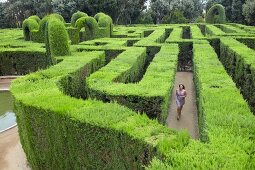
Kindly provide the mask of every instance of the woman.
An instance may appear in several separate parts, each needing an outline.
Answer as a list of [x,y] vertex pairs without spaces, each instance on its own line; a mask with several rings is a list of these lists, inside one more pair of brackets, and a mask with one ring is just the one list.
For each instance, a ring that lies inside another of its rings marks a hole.
[[183,106],[185,103],[185,98],[187,95],[185,88],[186,87],[182,84],[179,84],[179,89],[176,90],[176,96],[177,112],[177,120],[179,120],[181,115],[181,113]]

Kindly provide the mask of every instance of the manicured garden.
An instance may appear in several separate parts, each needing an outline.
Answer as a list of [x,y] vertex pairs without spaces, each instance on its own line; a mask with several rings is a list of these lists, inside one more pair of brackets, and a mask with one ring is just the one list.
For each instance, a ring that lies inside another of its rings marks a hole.
[[[52,14],[40,19],[38,16],[32,16],[23,21],[23,29],[0,29],[0,75],[27,75],[15,80],[11,86],[19,130],[20,139],[31,169],[164,169],[255,169],[255,91],[255,59],[255,35],[252,28],[241,24],[226,24],[222,23],[212,24],[199,23],[189,24],[141,25],[122,26],[114,25],[111,18],[103,13],[99,13],[93,17],[81,12],[72,15],[71,23],[66,23],[63,17],[58,14]],[[188,133],[184,131],[178,132],[165,126],[176,72],[180,66],[180,59],[189,55],[192,64],[197,97],[198,119],[200,140],[191,139]]]

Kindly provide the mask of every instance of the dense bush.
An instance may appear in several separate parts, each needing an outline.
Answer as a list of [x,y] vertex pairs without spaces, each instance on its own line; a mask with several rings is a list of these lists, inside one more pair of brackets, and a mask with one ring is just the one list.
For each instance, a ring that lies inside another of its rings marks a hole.
[[28,19],[32,19],[36,20],[38,24],[39,24],[39,23],[41,19],[36,15],[33,15],[28,18]]
[[153,24],[153,22],[154,24],[153,19],[150,12],[141,12],[139,16],[136,20],[136,23],[139,24]]
[[195,23],[204,23],[205,21],[205,19],[201,16],[199,16],[195,21]]
[[39,26],[38,22],[34,19],[29,19],[29,18],[25,20],[24,20],[22,25],[24,38],[26,41],[30,41],[32,39],[31,36],[32,36],[31,32],[37,32],[39,28]]
[[71,20],[71,25],[74,26],[75,26],[76,21],[80,18],[82,17],[86,17],[89,16],[85,13],[80,11],[78,11],[72,15]]
[[236,40],[228,38],[223,38],[225,39],[221,39],[221,45],[220,58],[226,69],[233,78],[237,84],[241,89],[241,91],[244,96],[244,97],[249,103],[254,113],[255,111],[255,78],[254,80],[255,75],[255,71],[254,58],[255,52],[251,49]]
[[[21,142],[30,164],[33,169],[94,169],[143,169],[145,165],[149,169],[255,169],[255,130],[254,118],[247,103],[254,100],[254,49],[253,27],[236,24],[182,24],[180,25],[149,25],[115,26],[113,34],[116,38],[97,38],[101,33],[96,32],[94,40],[86,41],[72,46],[72,55],[63,57],[58,56],[49,59],[45,52],[44,44],[22,41],[22,30],[0,30],[1,39],[0,46],[0,70],[8,70],[11,66],[19,65],[20,70],[26,73],[34,70],[30,66],[39,66],[41,62],[49,63],[53,58],[59,62],[48,69],[33,73],[16,80],[12,85],[11,90],[15,99],[15,106]],[[145,114],[153,118],[157,117],[163,124],[169,107],[169,99],[174,82],[175,71],[184,58],[193,61],[194,80],[197,94],[198,121],[200,132],[200,140],[189,140],[187,133],[180,132],[176,133],[160,124],[157,120],[150,120]],[[46,22],[45,29],[46,36],[58,31],[67,37],[66,30],[72,35],[77,29],[63,23],[57,18],[53,17]],[[85,19],[80,26],[79,33],[86,35]],[[48,55],[51,51],[49,35],[47,38],[46,47]],[[99,21],[103,14],[94,17],[92,23],[99,25]],[[48,29],[53,24],[62,29]],[[21,56],[19,60],[14,61],[14,55]],[[40,58],[31,54],[43,54]],[[107,25],[103,20],[102,26]],[[193,49],[193,55],[189,52]],[[221,64],[219,58],[226,67]],[[229,76],[228,71],[234,80]],[[247,102],[243,98],[242,92]]]
[[[104,52],[85,52],[81,53],[76,53],[71,57],[67,57],[59,64],[47,70],[39,72],[17,80],[13,84],[11,89],[15,98],[15,111],[17,115],[17,120],[20,131],[20,139],[32,169],[41,169],[42,167],[46,169],[112,169],[142,169],[143,165],[147,165],[154,155],[163,154],[163,147],[174,150],[181,150],[188,144],[189,138],[186,133],[181,135],[177,135],[169,129],[149,119],[143,115],[139,115],[122,106],[120,106],[115,103],[104,103],[90,99],[85,101],[64,95],[62,90],[72,86],[77,87],[76,84],[80,84],[78,87],[84,88],[84,80],[93,72],[103,66],[105,61]],[[68,88],[77,91],[83,92],[83,89]],[[31,90],[37,95],[31,95]],[[68,93],[76,94],[69,90]]]
[[56,18],[50,18],[47,23],[46,25],[46,29],[47,31],[45,32],[46,38],[46,48],[49,54],[53,56],[60,56],[69,55],[70,53],[70,47],[68,35],[66,28],[63,22]]
[[23,75],[27,74],[31,72],[34,72],[40,69],[44,69],[48,67],[47,58],[45,52],[38,50],[29,51],[25,51],[20,48],[14,50],[8,49],[2,50],[1,48],[0,55],[0,76],[9,75]]
[[207,41],[201,41],[198,43],[193,44],[194,60],[194,78],[197,90],[199,117],[199,123],[201,139],[207,143],[204,143],[197,141],[190,142],[188,146],[183,150],[179,152],[174,151],[170,151],[167,157],[163,161],[159,159],[153,159],[150,166],[146,169],[156,170],[157,169],[232,169],[255,169],[254,159],[255,160],[254,150],[255,132],[254,117],[249,110],[247,104],[243,99],[240,93],[220,62],[214,50]]
[[172,11],[169,15],[166,15],[163,19],[163,23],[168,24],[176,24],[187,23],[188,21],[189,20],[185,18],[183,14],[184,13],[178,10],[176,10]]
[[206,23],[214,24],[217,23],[225,23],[226,21],[226,17],[225,10],[223,6],[219,4],[216,4],[210,8],[206,15]]

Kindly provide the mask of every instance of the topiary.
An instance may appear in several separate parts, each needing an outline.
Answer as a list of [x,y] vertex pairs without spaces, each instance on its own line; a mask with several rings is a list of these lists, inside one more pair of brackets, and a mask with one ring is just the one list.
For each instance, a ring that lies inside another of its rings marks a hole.
[[216,23],[223,24],[221,23],[226,23],[226,18],[225,9],[222,5],[218,4],[216,4],[212,6],[207,13],[206,18],[206,23],[214,24]]
[[36,15],[32,15],[34,16],[31,16],[27,19],[32,19],[36,20],[39,25],[39,23],[41,19]]
[[105,14],[101,12],[99,13],[97,13],[94,17],[98,23],[98,26],[102,28],[106,28],[105,29],[106,32],[102,34],[105,34],[106,37],[110,37],[112,33],[113,29],[113,23],[112,18],[108,15]]
[[81,30],[82,27],[85,27],[86,36],[86,40],[90,40],[95,38],[98,31],[98,24],[96,20],[94,19],[96,18],[90,17],[82,17],[80,18],[76,21],[75,26],[78,30]]
[[46,23],[45,36],[46,34],[45,40],[47,53],[52,56],[60,56],[69,55],[70,53],[70,48],[68,34],[66,28],[64,24],[60,19],[53,17],[51,17]]
[[34,19],[29,18],[24,20],[22,25],[23,31],[24,39],[27,41],[31,40],[31,35],[29,34],[33,31],[38,31],[39,27],[39,26],[38,22]]
[[89,16],[85,13],[80,11],[78,11],[72,15],[71,20],[71,25],[74,26],[75,26],[76,21],[80,18],[82,17],[86,17]]
[[38,41],[40,42],[44,42],[45,38],[45,31],[46,25],[49,19],[54,18],[58,19],[59,20],[63,23],[65,23],[65,20],[64,19],[61,15],[54,13],[53,14],[47,15],[44,17],[43,18],[39,23],[39,31],[38,36],[39,36],[38,40],[39,39]]

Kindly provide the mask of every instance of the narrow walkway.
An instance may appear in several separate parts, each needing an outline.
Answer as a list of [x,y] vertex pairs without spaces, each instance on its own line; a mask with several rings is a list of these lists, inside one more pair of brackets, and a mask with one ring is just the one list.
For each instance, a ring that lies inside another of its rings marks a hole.
[[18,132],[18,128],[16,127],[2,133],[0,133],[0,169],[3,170],[30,170],[30,168],[28,167],[25,154],[20,143]]
[[[18,130],[17,126],[16,126],[4,132],[0,133],[0,170],[30,170],[29,166],[27,164],[26,157],[21,145],[19,138]],[[18,77],[16,76],[1,76],[0,79],[0,91],[5,91],[9,90],[12,79],[13,80]]]
[[17,78],[21,76],[0,76],[0,90],[3,91],[8,91],[10,87],[12,81]]
[[[178,130],[187,129],[189,133],[193,139],[199,139],[198,121],[197,116],[196,96],[195,89],[193,81],[193,73],[191,72],[177,72],[176,74],[175,81],[175,85],[172,92],[172,96],[170,104],[169,114],[167,119],[167,123],[168,127]],[[177,119],[177,115],[176,108],[177,110],[176,101],[176,97],[175,92],[178,87],[179,84],[184,84],[186,88],[187,93],[187,97],[183,108],[181,117],[179,121]]]

